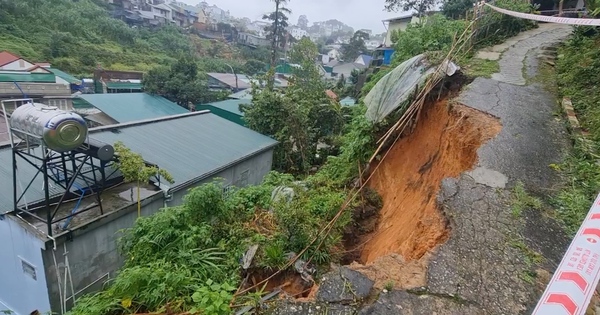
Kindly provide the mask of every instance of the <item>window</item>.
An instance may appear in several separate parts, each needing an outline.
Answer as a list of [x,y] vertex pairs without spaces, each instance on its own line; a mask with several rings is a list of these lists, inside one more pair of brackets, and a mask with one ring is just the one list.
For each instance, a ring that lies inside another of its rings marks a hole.
[[23,273],[31,277],[33,280],[37,280],[36,271],[35,267],[29,263],[22,259],[21,260]]

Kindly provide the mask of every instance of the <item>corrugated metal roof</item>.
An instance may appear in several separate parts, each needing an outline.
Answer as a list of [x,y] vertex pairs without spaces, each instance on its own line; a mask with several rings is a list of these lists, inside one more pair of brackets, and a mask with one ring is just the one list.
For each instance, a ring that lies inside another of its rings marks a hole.
[[232,94],[228,96],[228,98],[235,99],[246,99],[251,100],[253,97],[251,93],[252,93],[252,88],[250,88]]
[[56,83],[56,79],[55,74],[51,73],[14,73],[0,72],[0,82],[25,82],[48,83]]
[[156,164],[170,173],[174,178],[173,188],[189,181],[210,176],[215,172],[255,154],[262,152],[276,145],[277,141],[249,129],[207,112],[195,112],[186,114],[158,119],[146,122],[126,124],[122,126],[103,127],[91,129],[90,137],[111,144],[121,141],[133,151],[142,155],[145,160]]
[[243,113],[240,111],[239,106],[241,104],[251,104],[252,100],[250,99],[235,99],[231,100],[227,100],[216,102],[201,105],[210,105],[217,108],[230,112],[239,116],[243,116]]
[[58,69],[54,68],[44,68],[46,69],[53,73],[55,75],[63,79],[69,83],[70,84],[74,84],[79,85],[82,83],[81,80],[80,80],[73,76]]
[[111,93],[107,94],[82,94],[80,97],[118,122],[123,123],[134,121],[157,118],[167,116],[188,113],[188,110],[162,97],[143,93]]
[[141,83],[121,82],[106,82],[106,85],[108,89],[127,90],[140,90],[142,89],[142,85]]

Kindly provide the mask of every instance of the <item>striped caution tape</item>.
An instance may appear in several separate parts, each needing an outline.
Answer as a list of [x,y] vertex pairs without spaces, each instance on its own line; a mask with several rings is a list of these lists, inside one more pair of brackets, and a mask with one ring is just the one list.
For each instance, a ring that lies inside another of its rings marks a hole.
[[[532,315],[584,315],[600,279],[600,195],[598,195],[575,237],[566,252],[560,264],[554,274]],[[549,239],[554,236],[548,235]]]
[[534,14],[530,14],[512,11],[496,7],[488,3],[485,4],[496,11],[501,13],[519,18],[544,22],[545,22],[571,25],[575,25],[600,26],[600,19],[578,18],[568,18],[538,15]]

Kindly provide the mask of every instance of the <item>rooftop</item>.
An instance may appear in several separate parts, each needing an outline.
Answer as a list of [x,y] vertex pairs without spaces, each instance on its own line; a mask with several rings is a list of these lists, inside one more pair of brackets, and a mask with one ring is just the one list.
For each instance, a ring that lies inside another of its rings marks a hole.
[[250,99],[235,99],[231,100],[227,100],[216,102],[201,105],[209,105],[223,110],[234,114],[239,116],[243,116],[244,115],[239,109],[239,105],[242,104],[251,104],[252,100]]
[[277,144],[275,140],[206,111],[195,112],[149,120],[124,124],[94,128],[90,129],[90,137],[111,144],[121,141],[133,151],[142,155],[144,159],[168,171],[173,177],[175,181],[172,187],[183,186],[187,182],[208,178],[219,171],[248,157],[265,151],[273,147]]
[[[112,144],[120,140],[133,151],[139,153],[148,161],[168,171],[174,178],[175,182],[172,187],[178,189],[187,187],[186,183],[207,178],[248,157],[265,151],[275,146],[277,141],[217,116],[207,111],[201,111],[179,115],[90,129],[90,138]],[[12,155],[10,146],[3,146],[0,150],[0,178],[7,182],[12,178]],[[42,200],[44,195],[41,175],[37,176],[20,204],[33,204]],[[37,173],[36,169],[24,161],[19,160],[19,176],[18,189],[22,190]],[[13,209],[13,194],[12,185],[0,185],[0,214]],[[65,191],[53,183],[50,187],[50,196],[57,196]],[[116,208],[124,205],[122,199],[130,199],[122,196],[124,190],[120,190],[115,193],[122,197],[113,204]],[[75,181],[82,187],[86,186],[84,182]],[[113,178],[117,174],[111,173]]]
[[43,83],[56,83],[56,76],[52,73],[39,73],[17,72],[10,72],[6,71],[4,72],[0,72],[0,82],[20,82]]
[[55,68],[45,68],[45,69],[50,71],[51,72],[56,76],[60,77],[66,81],[70,84],[80,85],[82,83],[81,80],[80,80],[73,76],[67,73]]
[[[222,83],[234,88],[236,87],[236,76],[231,73],[207,73],[207,75]],[[237,85],[238,89],[246,89],[251,87],[251,80],[246,76],[242,74],[237,74]]]
[[20,57],[13,54],[7,51],[4,51],[0,52],[0,66],[2,66],[12,62],[16,60],[20,59]]
[[412,19],[414,13],[410,12],[399,16],[392,18],[384,20],[382,21],[384,22],[388,22],[404,20],[408,20]]
[[119,123],[123,123],[148,119],[151,119],[180,114],[188,113],[188,110],[162,97],[143,93],[109,93],[107,94],[83,94],[79,97],[81,98]]

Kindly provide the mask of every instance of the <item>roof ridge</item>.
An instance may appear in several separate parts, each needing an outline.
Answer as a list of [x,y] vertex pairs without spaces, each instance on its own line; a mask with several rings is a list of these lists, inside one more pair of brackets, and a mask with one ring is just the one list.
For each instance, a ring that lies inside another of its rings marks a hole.
[[90,128],[89,131],[90,134],[97,132],[109,130],[114,129],[119,129],[148,124],[151,123],[165,121],[194,116],[210,113],[210,110],[202,110],[200,111],[192,112],[174,115],[155,118],[134,121],[112,125]]

